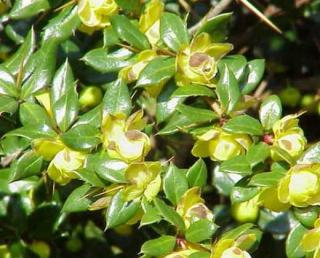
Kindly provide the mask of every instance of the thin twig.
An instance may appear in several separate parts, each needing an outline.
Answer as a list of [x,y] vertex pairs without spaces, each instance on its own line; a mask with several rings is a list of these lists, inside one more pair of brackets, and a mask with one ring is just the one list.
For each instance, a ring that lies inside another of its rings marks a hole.
[[216,16],[222,12],[231,4],[233,0],[221,0],[216,6],[211,8],[207,14],[196,24],[189,29],[189,33],[192,35],[193,34],[205,23],[210,19]]

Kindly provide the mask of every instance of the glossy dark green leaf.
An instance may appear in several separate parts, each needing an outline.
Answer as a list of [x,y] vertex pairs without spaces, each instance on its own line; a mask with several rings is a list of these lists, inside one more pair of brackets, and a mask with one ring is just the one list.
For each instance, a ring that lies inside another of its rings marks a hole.
[[283,173],[279,173],[278,171],[276,172],[268,172],[255,174],[251,179],[249,184],[255,186],[269,187],[276,186],[280,180],[280,179],[284,177],[286,175]]
[[51,5],[49,0],[35,0],[31,1],[25,0],[16,0],[9,14],[10,18],[15,19],[24,19],[29,18],[40,13],[50,9]]
[[124,162],[120,160],[106,160],[104,159],[96,165],[95,170],[98,175],[103,179],[109,182],[114,183],[126,183],[127,181],[124,176],[124,172],[128,165]]
[[29,97],[34,93],[39,91],[50,84],[54,74],[56,62],[56,58],[57,44],[54,42],[48,42],[45,47],[40,48],[36,54],[36,60],[34,60],[34,69],[32,73],[29,77],[27,81],[23,84],[21,92],[21,96],[24,100]]
[[189,185],[189,187],[196,187],[194,186],[203,187],[207,182],[207,178],[208,174],[207,169],[205,162],[201,159],[200,159],[197,161],[188,169],[187,174],[187,178]]
[[112,72],[116,72],[123,68],[128,66],[132,64],[134,59],[128,60],[133,54],[132,52],[126,49],[120,49],[114,52],[110,53],[109,54],[105,48],[100,48],[89,51],[82,59],[85,63],[94,69],[102,73]]
[[78,14],[78,10],[77,6],[72,6],[64,9],[56,16],[50,20],[47,26],[43,28],[42,39],[43,45],[47,44],[44,42],[51,40],[55,41],[60,42],[67,40],[70,36],[72,36],[75,31],[81,23]]
[[241,236],[247,233],[255,225],[251,223],[246,223],[228,231],[222,235],[221,239],[236,239]]
[[27,127],[29,126],[31,127],[35,125],[41,125],[45,124],[49,126],[51,125],[50,118],[47,113],[45,109],[41,106],[37,104],[25,102],[26,103],[24,103],[20,105],[19,114],[22,125]]
[[214,170],[213,169],[213,174],[212,185],[217,189],[219,193],[224,195],[229,197],[234,186],[243,176],[244,175],[238,174],[221,172],[219,166],[216,166]]
[[0,94],[3,95],[7,95],[13,97],[17,97],[18,93],[18,91],[15,84],[15,80],[13,76],[10,72],[5,66],[1,65],[0,66]]
[[53,138],[57,136],[56,132],[51,128],[48,126],[44,124],[40,124],[42,125],[35,125],[23,127],[16,129],[13,130],[7,133],[6,136],[17,136],[29,139],[46,138]]
[[293,210],[293,213],[296,219],[304,226],[308,228],[313,228],[315,222],[318,218],[319,211],[319,207],[314,207],[298,208],[296,206]]
[[298,258],[305,257],[305,254],[301,246],[301,241],[304,235],[304,234],[309,230],[300,224],[299,224],[293,228],[290,232],[287,238],[286,243],[286,254],[288,258]]
[[230,194],[230,198],[232,203],[238,203],[245,202],[250,200],[256,196],[261,192],[261,189],[259,187],[255,187],[246,185],[243,185],[240,183],[242,180],[236,184],[232,189],[232,190]]
[[208,20],[197,30],[196,34],[199,34],[203,32],[209,33],[211,37],[214,42],[220,42],[225,40],[227,36],[228,29],[227,28],[230,22],[232,15],[232,13],[225,13],[218,15]]
[[104,181],[99,178],[95,172],[91,170],[86,168],[81,168],[83,169],[77,169],[79,170],[75,171],[75,174],[77,174],[79,178],[80,179],[85,182],[91,185],[92,186],[100,187],[104,187],[106,185]]
[[168,254],[172,252],[176,244],[176,237],[167,235],[164,235],[160,237],[155,239],[150,240],[144,243],[141,248],[141,252],[147,255],[158,257],[161,256]]
[[13,181],[28,177],[39,174],[41,171],[43,160],[41,156],[34,153],[34,152],[30,151],[23,154],[19,159],[14,161],[11,166],[10,177],[10,181]]
[[242,84],[241,89],[242,94],[248,94],[252,92],[257,86],[261,80],[263,76],[265,68],[265,60],[263,59],[258,59],[248,62],[248,67],[249,73],[248,71],[248,76],[244,83]]
[[102,106],[101,104],[96,107],[82,115],[80,115],[78,120],[77,121],[74,126],[91,124],[90,125],[95,127],[98,128],[101,126],[102,118]]
[[320,143],[316,143],[312,145],[301,155],[302,156],[298,159],[297,163],[300,164],[311,164],[320,163]]
[[17,109],[18,108],[18,104],[17,100],[11,97],[3,95],[0,95],[0,114],[4,112],[7,113],[14,113]]
[[115,30],[110,26],[108,27],[106,27],[103,31],[103,43],[104,41],[103,47],[107,48],[110,47],[114,46],[120,43],[119,37],[118,36]]
[[218,97],[225,112],[230,113],[235,107],[239,100],[241,96],[240,89],[237,80],[232,72],[225,64],[221,76],[216,88],[216,92]]
[[35,33],[33,28],[32,27],[25,39],[24,42],[15,53],[10,56],[3,64],[12,74],[17,74],[20,69],[20,65],[25,66],[28,61],[30,58],[36,47],[36,40]]
[[140,227],[152,224],[155,223],[159,223],[157,222],[161,221],[161,216],[160,216],[158,211],[155,207],[151,207],[146,210],[140,221]]
[[112,114],[123,113],[127,115],[129,115],[131,111],[132,106],[131,101],[129,90],[126,84],[123,80],[118,79],[108,85],[107,90],[105,94],[102,102],[103,104],[103,117],[107,114]]
[[272,95],[268,97],[262,102],[259,112],[259,114],[260,120],[265,130],[271,130],[275,122],[279,120],[281,118],[282,114],[282,107],[280,98],[276,95]]
[[101,142],[99,130],[95,127],[88,124],[84,125],[79,125],[75,127],[73,127],[65,133],[61,135],[61,138],[65,145],[69,147],[74,150],[81,151],[88,151],[94,148]]
[[244,76],[246,72],[247,65],[247,61],[245,57],[242,55],[229,55],[225,57],[219,62],[219,66],[222,66],[226,65],[234,75],[235,77],[238,81],[242,79]]
[[179,229],[179,231],[185,232],[185,225],[183,220],[179,214],[172,208],[169,206],[163,201],[158,198],[155,198],[154,201],[155,207],[156,207],[163,218],[165,220]]
[[188,183],[187,178],[185,173],[174,165],[170,164],[169,168],[163,179],[163,189],[166,195],[167,199],[171,201],[172,204],[176,205],[179,201],[182,196],[188,189]]
[[209,122],[218,119],[218,116],[212,111],[207,109],[197,108],[185,105],[180,104],[177,108],[177,112],[171,117],[166,126],[163,129],[162,128],[158,134],[163,135],[171,134],[175,133],[180,130],[184,130],[189,129],[203,123]]
[[261,135],[263,134],[263,130],[262,126],[258,120],[248,115],[241,115],[233,118],[228,121],[223,127],[224,130],[231,133],[247,134],[252,135]]
[[226,173],[232,173],[245,175],[249,175],[253,172],[252,171],[250,164],[247,159],[246,157],[247,156],[241,155],[225,161],[221,163],[220,171]]
[[147,38],[126,16],[120,15],[116,15],[111,18],[111,22],[113,27],[117,33],[120,39],[127,42],[128,43],[132,46],[136,48],[141,50],[148,49],[150,46],[149,42]]
[[86,194],[90,191],[91,186],[87,184],[81,185],[83,186],[78,187],[74,190],[72,192],[68,197],[65,202],[62,208],[62,211],[70,213],[71,212],[77,212],[86,211],[90,205],[92,203],[91,202],[87,196],[86,198]]
[[148,65],[144,68],[140,74],[136,85],[141,87],[150,86],[157,84],[163,81],[169,80],[175,74],[176,70],[175,62],[175,58],[161,57],[157,57],[148,63]]
[[184,87],[180,87],[175,90],[171,96],[171,98],[180,97],[178,98],[185,97],[204,96],[211,97],[215,97],[214,91],[213,90],[209,88],[204,86],[191,84]]
[[126,202],[122,199],[122,194],[120,190],[114,197],[113,197],[110,205],[106,213],[106,229],[111,228],[124,224],[134,216],[138,210],[140,206],[139,202],[136,201]]
[[210,238],[216,230],[217,228],[215,224],[207,219],[201,219],[191,224],[189,228],[187,229],[186,234],[186,239],[191,242],[196,243],[201,242]]
[[260,163],[265,161],[270,155],[270,149],[268,145],[262,142],[259,143],[250,147],[246,155],[247,160],[250,164],[252,167]]
[[181,48],[189,44],[189,37],[187,29],[185,24],[180,17],[175,14],[171,13],[166,13],[166,12],[162,14],[160,22],[160,32],[161,38],[166,45],[172,50],[177,52]]

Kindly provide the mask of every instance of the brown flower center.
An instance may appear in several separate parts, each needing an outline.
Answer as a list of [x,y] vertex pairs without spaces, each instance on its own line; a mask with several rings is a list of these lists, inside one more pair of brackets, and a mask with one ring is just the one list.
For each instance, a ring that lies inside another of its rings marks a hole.
[[207,54],[203,53],[196,53],[192,55],[189,60],[189,65],[192,67],[198,67],[204,63],[205,62],[209,61],[210,57]]

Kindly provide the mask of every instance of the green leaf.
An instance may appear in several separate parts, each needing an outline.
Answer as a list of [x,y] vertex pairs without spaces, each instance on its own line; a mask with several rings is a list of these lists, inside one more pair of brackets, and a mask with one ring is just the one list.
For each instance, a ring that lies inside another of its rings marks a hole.
[[241,96],[240,89],[237,80],[234,75],[229,69],[229,68],[225,65],[223,70],[219,81],[216,88],[216,92],[219,99],[224,110],[228,113],[230,113],[235,107],[239,100]]
[[262,102],[259,112],[259,114],[260,120],[264,129],[269,130],[271,130],[275,122],[279,120],[281,118],[282,114],[282,107],[280,98],[276,95],[272,95],[268,97]]
[[13,75],[17,74],[20,69],[20,65],[25,66],[28,61],[30,58],[36,47],[36,38],[35,33],[33,28],[31,28],[23,43],[16,52],[11,55],[3,64]]
[[45,11],[49,10],[51,6],[50,5],[50,1],[48,0],[35,0],[31,1],[25,0],[16,0],[9,14],[10,18],[15,19],[24,19],[29,18],[38,14]]
[[104,159],[96,165],[95,169],[97,174],[103,179],[109,182],[114,183],[126,183],[127,181],[124,176],[124,172],[128,165],[124,162],[120,160],[106,160]]
[[293,210],[293,213],[296,219],[304,226],[308,228],[313,228],[315,222],[318,218],[319,207],[309,206],[311,207],[301,208],[296,208],[296,206]]
[[244,155],[239,155],[241,156],[237,156],[229,160],[222,162],[220,169],[221,172],[228,173],[232,173],[244,175],[249,175],[253,172],[252,171],[250,164],[247,159]]
[[185,173],[174,165],[170,164],[169,168],[163,180],[163,189],[165,193],[167,198],[171,201],[172,204],[176,205],[179,201],[182,196],[188,189],[188,183],[187,178]]
[[51,80],[52,80],[55,68],[56,63],[56,59],[57,45],[55,42],[48,42],[44,47],[40,48],[33,58],[37,59],[33,61],[34,69],[31,75],[25,83],[23,84],[21,92],[21,98],[26,99],[32,95],[32,94],[37,92],[51,84]]
[[82,115],[80,115],[78,120],[74,125],[74,127],[80,125],[86,125],[88,124],[97,128],[98,128],[101,126],[102,118],[102,106],[101,104],[87,112]]
[[252,135],[261,135],[263,134],[263,130],[262,126],[258,120],[247,115],[241,115],[233,118],[228,121],[223,127],[224,130],[231,133],[247,134]]
[[247,160],[250,164],[252,167],[260,163],[265,161],[270,155],[270,149],[268,145],[262,142],[259,143],[250,147],[246,155]]
[[183,220],[181,217],[174,209],[169,206],[163,201],[158,198],[155,198],[154,201],[155,206],[158,210],[161,215],[164,219],[165,220],[171,224],[177,227],[179,230],[180,231],[184,232],[185,230],[185,225]]
[[18,92],[15,84],[15,80],[13,76],[10,72],[5,66],[1,65],[0,66],[0,94],[3,95],[8,95],[12,97],[16,97],[18,96]]
[[139,202],[137,201],[126,202],[122,199],[121,194],[122,196],[122,192],[120,191],[113,197],[110,205],[106,213],[106,229],[113,228],[120,225],[124,224],[128,221],[135,215],[138,210],[140,206]]
[[128,12],[132,13],[139,14],[140,11],[142,7],[142,2],[139,0],[115,0],[115,1],[120,8]]
[[23,126],[29,126],[31,127],[35,125],[41,125],[45,124],[49,126],[51,125],[50,118],[47,113],[45,109],[41,106],[37,104],[25,102],[21,105],[19,110],[20,122],[21,122]]
[[114,46],[120,43],[120,41],[118,36],[116,32],[112,26],[107,26],[103,31],[103,47],[106,48]]
[[284,177],[286,175],[283,173],[279,173],[279,171],[275,172],[271,172],[259,173],[253,176],[251,179],[249,184],[255,186],[269,187],[276,186],[280,180],[280,179]]
[[221,172],[220,170],[220,166],[217,165],[214,169],[213,172],[213,177],[212,182],[213,186],[215,186],[220,194],[227,196],[230,196],[232,190],[234,186],[243,176],[244,175],[238,174]]
[[91,202],[87,196],[86,198],[86,195],[90,189],[92,187],[90,186],[91,185],[85,184],[81,186],[72,191],[72,192],[68,197],[65,202],[62,208],[62,212],[66,212],[68,213],[75,212],[79,212],[86,211],[90,205],[92,203]]
[[209,33],[214,43],[215,42],[221,42],[225,40],[227,36],[228,30],[228,26],[230,22],[232,15],[232,13],[225,13],[218,15],[208,20],[197,30],[196,35],[201,33],[204,32]]
[[261,190],[259,187],[248,186],[248,185],[242,183],[243,180],[240,180],[232,189],[231,193],[230,194],[230,198],[232,203],[239,203],[251,200],[253,198],[262,191]]
[[175,90],[171,96],[171,98],[174,98],[179,97],[179,98],[199,96],[215,97],[214,91],[213,90],[209,88],[204,86],[191,84],[184,87],[178,87],[177,90]]
[[301,246],[301,241],[304,235],[304,234],[309,230],[300,224],[299,224],[293,228],[290,232],[287,238],[286,243],[286,254],[288,258],[298,258],[305,257],[305,254]]
[[210,238],[216,230],[217,228],[215,224],[207,219],[201,219],[191,224],[189,228],[187,229],[186,234],[186,239],[191,242],[196,243],[201,242]]
[[110,53],[109,54],[105,48],[100,48],[89,51],[82,59],[85,63],[94,69],[102,73],[115,72],[134,63],[134,59],[128,60],[133,54],[132,52],[126,49],[120,49],[114,52]]
[[244,83],[242,83],[241,89],[242,94],[248,94],[252,92],[254,90],[261,80],[263,76],[265,68],[265,60],[263,59],[257,59],[249,62],[248,63],[248,67],[249,71],[248,76]]
[[113,115],[119,113],[123,113],[127,115],[131,113],[132,106],[131,101],[129,90],[127,86],[123,80],[118,79],[108,85],[107,90],[105,94],[102,102],[103,104],[103,116],[104,118],[106,114],[110,114]]
[[18,106],[18,101],[13,98],[8,96],[2,95],[0,95],[0,114],[4,112],[6,113],[10,113],[12,114],[17,110]]
[[197,252],[190,255],[189,258],[210,258],[210,253],[208,252],[204,252],[200,251],[202,252]]
[[42,125],[35,125],[22,127],[11,131],[6,134],[5,136],[17,136],[25,138],[32,140],[32,139],[43,138],[53,138],[57,136],[56,132],[51,128],[48,126],[44,124],[40,124]]
[[246,70],[247,66],[247,62],[246,58],[242,55],[229,55],[225,57],[219,62],[219,66],[224,67],[222,66],[226,65],[234,75],[237,80],[239,81],[244,77]]
[[247,233],[247,232],[255,225],[251,223],[245,223],[233,229],[228,231],[222,235],[221,239],[236,239],[241,236]]
[[203,123],[210,122],[215,120],[219,118],[218,117],[217,114],[210,110],[206,109],[197,108],[181,104],[177,107],[177,112],[172,116],[165,127],[158,132],[159,135],[164,135],[171,134],[175,133],[180,130],[184,130],[189,129]]
[[151,86],[170,79],[175,74],[176,70],[175,62],[175,58],[161,57],[157,57],[149,62],[147,66],[143,69],[139,76],[139,78],[136,84],[138,86],[143,87],[147,86]]
[[320,163],[320,143],[315,143],[306,150],[301,156],[298,160],[297,163],[300,164],[313,164]]
[[78,14],[78,7],[76,6],[71,6],[64,9],[56,16],[49,21],[48,25],[44,27],[42,35],[42,44],[44,45],[47,43],[43,43],[50,40],[52,40],[60,43],[66,40],[71,36],[73,35],[75,31],[81,23]]
[[120,39],[127,42],[134,47],[138,49],[142,50],[150,48],[150,46],[149,42],[147,38],[126,16],[120,15],[116,15],[111,18],[111,22],[113,27],[117,33]]
[[164,235],[160,237],[155,239],[150,240],[144,243],[141,248],[141,252],[147,255],[158,257],[161,256],[171,253],[174,249],[176,244],[176,237],[167,235]]
[[79,178],[80,179],[89,184],[92,186],[100,187],[104,187],[106,184],[99,178],[95,172],[86,168],[81,168],[83,169],[78,169],[78,170],[74,172]]
[[188,169],[187,174],[187,178],[189,185],[189,187],[194,187],[196,186],[201,187],[205,186],[207,182],[207,178],[208,174],[207,169],[205,162],[201,159],[199,159]]
[[88,124],[84,125],[79,125],[75,127],[73,127],[65,133],[61,135],[61,139],[64,143],[67,146],[74,150],[81,151],[88,151],[94,148],[101,142],[99,130],[93,126],[92,126]]
[[41,171],[43,160],[41,156],[34,153],[34,152],[30,151],[25,153],[19,158],[20,159],[14,161],[11,166],[10,176],[9,180],[10,182],[18,180],[24,178],[39,174]]
[[161,15],[160,26],[160,32],[161,38],[166,45],[172,50],[176,52],[177,52],[184,46],[188,45],[189,41],[189,38],[187,29],[185,24],[180,17],[175,14],[166,12]]
[[149,207],[145,212],[140,221],[140,227],[148,225],[155,223],[159,223],[157,222],[161,221],[161,216],[159,214],[158,210],[154,207]]

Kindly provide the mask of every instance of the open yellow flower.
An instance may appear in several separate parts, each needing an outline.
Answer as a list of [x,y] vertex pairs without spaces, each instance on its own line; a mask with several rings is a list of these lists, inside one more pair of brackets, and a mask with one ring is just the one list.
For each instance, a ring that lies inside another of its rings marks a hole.
[[152,46],[156,45],[160,38],[160,19],[164,9],[164,3],[160,0],[151,0],[146,6],[144,13],[141,16],[139,22],[139,29],[145,34]]
[[38,138],[40,139],[35,139],[32,143],[33,148],[35,153],[36,153],[42,156],[45,160],[49,161],[53,159],[58,152],[59,152],[66,147],[64,145],[61,141],[62,140],[51,138]]
[[214,128],[199,136],[197,141],[196,141],[192,150],[192,154],[196,157],[209,157],[213,160],[218,161],[224,161],[245,153],[245,151],[249,148],[252,143],[252,141],[248,135],[242,134],[232,134],[225,132],[220,128]]
[[213,213],[208,209],[204,203],[204,200],[201,198],[200,193],[200,188],[198,187],[193,187],[184,193],[184,194],[181,198],[177,206],[177,212],[180,214],[184,221],[187,228],[194,222],[203,219],[213,220]]
[[278,196],[280,201],[284,203],[288,203],[294,206],[299,207],[304,207],[311,206],[320,205],[320,164],[315,164],[313,165],[297,165],[291,168],[287,173],[287,175],[280,180],[278,188]]
[[78,6],[78,14],[80,18],[80,19],[85,26],[102,28],[107,26],[110,25],[110,17],[117,14],[119,9],[115,1],[113,0],[80,0]]
[[222,254],[221,258],[251,258],[251,256],[248,252],[244,251],[237,247],[232,247],[227,249],[222,253]]
[[233,46],[227,43],[213,43],[210,38],[210,35],[206,33],[201,33],[194,38],[190,45],[181,50],[178,54],[176,59],[177,69],[176,80],[178,86],[185,86],[191,84],[191,83],[205,85],[210,87],[214,87],[215,85],[214,79],[216,75],[218,70],[217,65],[220,59],[225,55],[232,50]]
[[160,162],[144,162],[142,163],[133,163],[129,165],[125,171],[125,178],[128,180],[129,184],[123,191],[123,196],[126,201],[129,201],[140,197],[144,195],[149,202],[157,195],[160,190],[161,186],[161,179],[160,174],[161,166]]
[[314,258],[319,258],[320,256],[320,218],[319,218],[315,221],[314,226],[314,228],[306,233],[304,235],[301,241],[301,245],[302,249],[306,252],[314,252],[313,257]]
[[[297,159],[301,155],[304,150],[307,143],[303,130],[298,126],[299,120],[297,119],[297,115],[289,115],[284,117],[280,120],[275,123],[273,127],[274,139],[273,146],[278,147],[283,150],[290,155],[293,159]],[[281,160],[281,157],[273,151],[271,151],[272,158],[275,160]]]
[[62,185],[64,185],[68,183],[73,179],[77,178],[75,171],[83,167],[86,156],[82,153],[70,150],[66,148],[57,153],[53,160],[50,163],[47,172],[50,178],[54,181]]
[[150,138],[139,130],[143,129],[145,126],[145,121],[143,118],[143,111],[138,111],[132,115],[127,119],[124,114],[112,115],[107,115],[103,123],[102,131],[103,133],[103,143],[110,157],[115,159],[119,159],[124,161],[128,163],[136,161],[142,161],[149,151],[151,147]]

